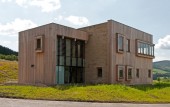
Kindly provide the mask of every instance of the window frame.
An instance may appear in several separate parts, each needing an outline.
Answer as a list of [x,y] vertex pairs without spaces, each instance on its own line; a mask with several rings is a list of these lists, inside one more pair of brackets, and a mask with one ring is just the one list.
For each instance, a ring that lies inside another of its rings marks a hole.
[[[125,38],[123,34],[117,33],[116,42],[116,46],[118,54],[119,53],[123,53],[124,51],[124,38]],[[122,37],[122,49],[119,49],[119,37]]]
[[149,69],[148,72],[148,78],[151,78],[152,76],[151,77],[152,73],[151,69]]
[[[133,67],[131,66],[126,66],[126,81],[130,81],[133,77],[132,78],[133,74]],[[131,78],[129,78],[129,69],[131,69]]]
[[156,46],[152,43],[147,42],[140,40],[136,39],[136,56],[143,57],[145,57],[153,59],[155,57],[154,54],[154,46]]
[[[44,35],[38,36],[35,37],[35,50],[36,50],[36,52],[40,53],[39,52],[43,52],[44,51]],[[40,47],[38,47],[38,40],[40,40],[40,44],[39,43]],[[38,47],[38,48],[37,47]]]
[[103,76],[103,71],[102,67],[97,67],[97,76],[98,78],[102,78]]
[[130,48],[131,50],[130,45],[130,39],[126,39],[126,52],[130,52]]
[[136,78],[140,78],[140,72],[139,68],[136,68]]
[[[117,75],[116,76],[117,81],[123,81],[125,77],[125,66],[123,65],[117,65],[116,69],[117,73],[116,71]],[[120,68],[124,69],[123,70],[123,74],[122,72],[123,76],[121,78],[120,76]]]

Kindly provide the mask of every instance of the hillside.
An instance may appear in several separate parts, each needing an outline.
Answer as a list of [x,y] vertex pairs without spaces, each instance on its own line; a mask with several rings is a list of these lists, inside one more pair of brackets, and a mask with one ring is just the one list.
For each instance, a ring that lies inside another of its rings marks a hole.
[[165,61],[161,61],[155,62],[153,64],[153,68],[156,69],[162,70],[165,71],[170,72],[170,61],[168,60],[163,60]]
[[12,50],[6,47],[0,45],[0,54],[7,55],[14,55],[18,56],[18,52]]

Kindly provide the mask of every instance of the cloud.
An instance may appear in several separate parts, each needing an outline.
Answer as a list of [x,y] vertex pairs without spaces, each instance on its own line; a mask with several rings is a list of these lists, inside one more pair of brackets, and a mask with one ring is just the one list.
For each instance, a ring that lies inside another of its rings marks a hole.
[[1,2],[12,2],[12,1],[16,3],[18,5],[24,7],[33,6],[41,8],[42,12],[51,12],[57,10],[61,7],[60,0],[1,0]]
[[166,35],[164,38],[160,38],[158,41],[158,42],[155,46],[156,49],[170,49],[170,35]]
[[86,17],[76,16],[71,16],[73,15],[67,17],[64,19],[70,22],[70,23],[76,25],[80,26],[85,25],[89,25],[89,21]]
[[25,30],[31,28],[38,26],[30,20],[16,18],[14,21],[4,24],[1,24],[0,22],[0,36],[16,36],[19,31]]
[[58,22],[62,21],[64,18],[62,15],[57,16],[54,20],[56,20]]

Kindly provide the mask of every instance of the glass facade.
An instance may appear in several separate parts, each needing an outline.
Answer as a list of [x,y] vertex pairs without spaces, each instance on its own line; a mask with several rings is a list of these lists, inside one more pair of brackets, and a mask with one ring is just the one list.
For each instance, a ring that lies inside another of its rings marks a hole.
[[[68,38],[64,38],[64,40],[61,36],[57,36],[57,59],[56,72],[57,84],[75,83],[83,83],[84,81],[84,68],[85,50],[85,41],[72,39]],[[63,68],[61,71],[60,68]],[[61,75],[62,74],[64,75]]]

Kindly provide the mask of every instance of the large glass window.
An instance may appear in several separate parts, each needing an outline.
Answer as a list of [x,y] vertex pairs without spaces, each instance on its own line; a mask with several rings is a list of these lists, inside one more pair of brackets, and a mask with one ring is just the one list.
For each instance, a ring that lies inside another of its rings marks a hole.
[[124,36],[120,34],[117,34],[117,52],[123,52],[124,50]]
[[63,70],[59,73],[63,75],[62,76],[57,74],[57,80],[61,80],[65,82],[63,83],[82,83],[84,80],[84,63],[85,45],[85,41],[68,38],[65,38],[61,36],[57,36],[57,61],[56,70],[60,69],[59,68],[59,67],[63,67]]
[[154,44],[149,43],[137,40],[137,55],[142,56],[147,56],[154,57]]

